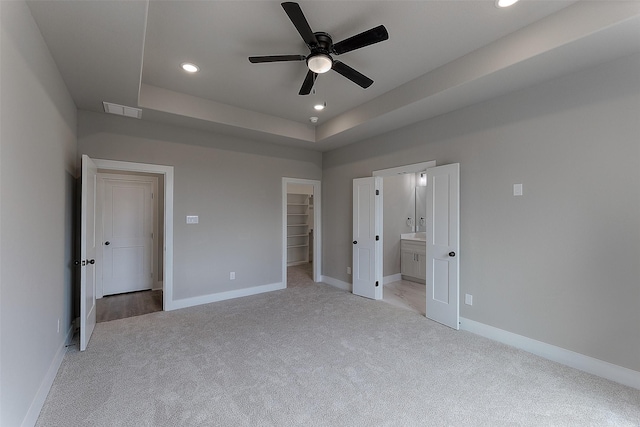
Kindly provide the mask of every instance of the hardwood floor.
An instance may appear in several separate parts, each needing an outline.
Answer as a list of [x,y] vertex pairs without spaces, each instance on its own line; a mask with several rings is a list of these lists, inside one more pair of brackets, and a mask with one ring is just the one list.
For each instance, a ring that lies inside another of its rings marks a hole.
[[426,288],[424,284],[403,280],[384,285],[383,294],[383,301],[406,309],[414,311],[424,316],[426,312]]
[[107,296],[97,300],[96,307],[96,319],[97,323],[147,314],[158,311],[162,311],[162,290],[155,291],[150,290]]

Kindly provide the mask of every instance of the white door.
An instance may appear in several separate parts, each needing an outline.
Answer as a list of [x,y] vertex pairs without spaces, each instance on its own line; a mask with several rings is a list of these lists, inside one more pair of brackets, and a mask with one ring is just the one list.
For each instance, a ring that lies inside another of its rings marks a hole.
[[102,267],[103,287],[103,294],[108,295],[152,289],[153,285],[152,267],[153,225],[154,214],[152,197],[154,185],[150,182],[143,182],[122,178],[118,179],[104,179],[103,213],[103,263]]
[[459,329],[459,175],[459,164],[450,164],[427,169],[427,208],[426,283],[426,316],[431,319],[455,329]]
[[87,156],[83,154],[82,159],[81,192],[81,245],[80,258],[81,278],[80,301],[80,350],[85,351],[96,323],[95,264],[96,241],[95,234],[96,179],[97,173],[97,168],[93,161]]
[[376,177],[353,179],[353,258],[352,262],[353,268],[353,294],[373,299],[382,299],[382,243],[380,229],[381,213],[381,177]]

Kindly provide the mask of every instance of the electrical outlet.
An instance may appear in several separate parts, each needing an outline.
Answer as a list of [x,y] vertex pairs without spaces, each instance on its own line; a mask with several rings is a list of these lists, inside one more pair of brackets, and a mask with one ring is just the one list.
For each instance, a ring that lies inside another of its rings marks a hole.
[[186,223],[189,224],[198,224],[199,222],[199,217],[196,215],[190,215],[186,216]]
[[473,305],[473,296],[470,294],[465,294],[465,304],[470,306]]
[[347,267],[347,274],[351,274],[352,273],[351,268],[352,267]]
[[230,272],[230,280],[235,280],[235,272]]

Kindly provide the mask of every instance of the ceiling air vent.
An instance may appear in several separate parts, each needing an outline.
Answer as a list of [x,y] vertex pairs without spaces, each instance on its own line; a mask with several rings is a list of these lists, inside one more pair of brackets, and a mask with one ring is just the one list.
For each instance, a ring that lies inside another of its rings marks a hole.
[[103,102],[104,112],[134,118],[141,119],[142,111],[141,109],[115,104],[113,103]]

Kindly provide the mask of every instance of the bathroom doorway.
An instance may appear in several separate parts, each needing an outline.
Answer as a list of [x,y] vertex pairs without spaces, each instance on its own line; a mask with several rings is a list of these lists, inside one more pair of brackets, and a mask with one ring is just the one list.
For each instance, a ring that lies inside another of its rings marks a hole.
[[426,168],[434,167],[436,162],[432,161],[389,169],[374,171],[373,175],[382,177],[383,200],[382,215],[383,301],[418,313],[422,315],[426,314],[425,260],[426,220]]
[[321,245],[320,222],[320,181],[289,178],[283,178],[283,280],[286,287],[297,286],[320,281]]

